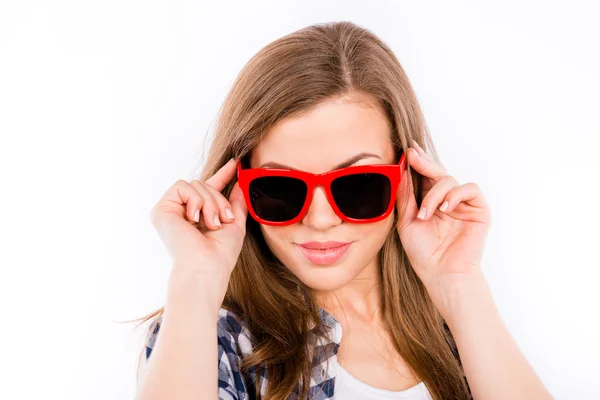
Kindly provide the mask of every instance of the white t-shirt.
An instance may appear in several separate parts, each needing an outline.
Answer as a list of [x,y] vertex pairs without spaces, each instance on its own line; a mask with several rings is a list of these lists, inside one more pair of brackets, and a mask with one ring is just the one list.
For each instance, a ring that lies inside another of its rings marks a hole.
[[338,364],[338,373],[335,384],[335,400],[356,400],[371,399],[375,400],[384,399],[423,400],[433,400],[423,381],[408,389],[400,391],[390,391],[373,387],[359,380],[353,376],[346,370],[342,366]]

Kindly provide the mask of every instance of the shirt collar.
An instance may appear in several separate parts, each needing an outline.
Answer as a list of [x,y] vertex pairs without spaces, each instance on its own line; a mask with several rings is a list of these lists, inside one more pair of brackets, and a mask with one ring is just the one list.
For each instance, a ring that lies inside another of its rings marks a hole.
[[334,327],[340,323],[330,314],[326,311],[320,307],[319,308],[319,314],[321,319],[325,325],[331,328],[336,328]]
[[330,328],[333,334],[332,338],[334,342],[339,345],[342,336],[342,332],[341,325],[333,316],[319,306],[319,314],[322,321],[324,325]]

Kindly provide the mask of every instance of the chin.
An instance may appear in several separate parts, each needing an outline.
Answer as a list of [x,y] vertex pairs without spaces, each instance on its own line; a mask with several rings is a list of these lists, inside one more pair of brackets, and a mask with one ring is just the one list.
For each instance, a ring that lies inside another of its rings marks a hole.
[[348,274],[349,269],[343,265],[329,266],[301,265],[302,272],[292,271],[307,287],[317,291],[332,291],[343,287],[352,280],[353,276]]

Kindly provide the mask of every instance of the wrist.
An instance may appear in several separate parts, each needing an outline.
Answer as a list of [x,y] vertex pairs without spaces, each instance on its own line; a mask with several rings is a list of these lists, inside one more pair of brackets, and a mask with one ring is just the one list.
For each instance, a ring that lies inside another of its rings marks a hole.
[[470,274],[458,274],[443,276],[428,283],[425,286],[434,304],[451,329],[455,321],[459,319],[469,307],[476,304],[480,306],[491,300],[491,294],[489,286],[482,271],[481,270]]
[[171,299],[184,299],[205,304],[209,311],[216,316],[225,296],[229,280],[229,275],[221,274],[210,274],[196,271],[192,271],[174,267],[171,272],[168,282],[168,291],[167,296]]

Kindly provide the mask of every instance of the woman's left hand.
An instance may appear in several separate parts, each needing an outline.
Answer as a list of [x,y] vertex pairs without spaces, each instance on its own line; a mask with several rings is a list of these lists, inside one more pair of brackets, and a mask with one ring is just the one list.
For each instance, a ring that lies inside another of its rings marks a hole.
[[[459,184],[456,179],[449,175],[444,167],[436,162],[417,145],[413,139],[413,147],[407,151],[407,161],[415,171],[422,175],[421,183],[422,201],[421,209],[418,211],[412,183],[406,169],[398,189],[396,204],[398,210],[402,210],[402,206],[408,196],[408,202],[405,214],[400,216],[397,228],[400,239],[413,268],[432,297],[441,297],[443,293],[436,293],[449,285],[481,276],[481,264],[487,235],[491,222],[491,212],[478,185],[474,183]],[[426,214],[422,220],[417,214],[426,209]],[[444,211],[439,209],[447,200],[448,204]]]

